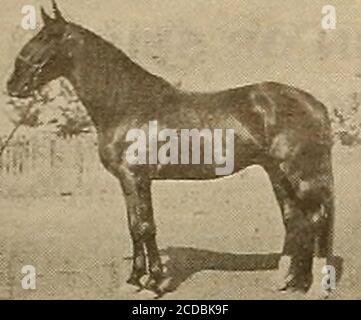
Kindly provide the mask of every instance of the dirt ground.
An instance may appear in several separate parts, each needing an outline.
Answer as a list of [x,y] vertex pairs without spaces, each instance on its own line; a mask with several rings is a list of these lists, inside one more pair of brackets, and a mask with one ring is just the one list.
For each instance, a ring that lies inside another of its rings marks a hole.
[[[167,270],[174,278],[175,291],[166,295],[163,299],[301,299],[305,296],[298,293],[277,293],[272,290],[272,277],[276,270],[284,233],[279,210],[265,175],[259,168],[250,168],[241,173],[221,181],[199,182],[158,182],[153,186],[154,202],[158,227],[158,241]],[[77,196],[69,197],[0,199],[0,298],[7,299],[136,299],[153,298],[152,294],[145,292],[137,293],[135,289],[125,284],[131,265],[131,249],[127,227],[124,201],[116,181],[109,175],[109,189],[107,193],[84,197]],[[360,216],[361,200],[360,148],[349,149],[338,147],[334,154],[337,201],[335,251],[339,282],[331,297],[337,299],[361,299],[361,220]],[[32,291],[21,289],[21,268],[25,265],[35,265],[37,272],[37,289]]]

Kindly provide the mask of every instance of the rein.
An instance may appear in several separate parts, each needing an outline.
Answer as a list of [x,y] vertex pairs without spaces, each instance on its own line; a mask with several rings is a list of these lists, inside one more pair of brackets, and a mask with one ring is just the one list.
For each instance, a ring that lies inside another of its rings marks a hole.
[[[23,62],[30,67],[30,70],[33,70],[34,74],[33,73],[32,81],[36,80],[38,76],[42,71],[42,70],[47,63],[52,59],[54,55],[53,54],[55,52],[51,52],[52,54],[51,54],[41,63],[36,64],[31,62],[31,56],[30,55],[26,57],[20,54],[18,57],[19,60]],[[21,118],[14,128],[12,129],[4,142],[0,141],[1,145],[0,146],[0,156],[3,156],[2,155],[17,131],[21,126],[29,115],[31,109],[33,105],[29,103],[29,105],[26,110],[26,111]],[[49,45],[49,46],[42,48],[43,52],[45,52],[49,49],[54,49],[55,45]]]
[[1,157],[7,147],[17,131],[21,126],[26,118],[27,118],[32,107],[32,105],[28,105],[27,109],[23,116],[20,120],[11,131],[4,142],[4,144],[1,140],[0,152],[0,157]]

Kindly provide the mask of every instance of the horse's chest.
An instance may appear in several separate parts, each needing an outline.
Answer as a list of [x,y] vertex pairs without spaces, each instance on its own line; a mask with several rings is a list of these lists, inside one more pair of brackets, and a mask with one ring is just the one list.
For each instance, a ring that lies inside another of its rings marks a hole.
[[105,168],[113,173],[118,170],[120,164],[124,162],[126,150],[128,146],[126,142],[126,137],[128,129],[120,127],[115,130],[113,130],[106,132],[102,132],[98,134],[98,151],[100,159]]

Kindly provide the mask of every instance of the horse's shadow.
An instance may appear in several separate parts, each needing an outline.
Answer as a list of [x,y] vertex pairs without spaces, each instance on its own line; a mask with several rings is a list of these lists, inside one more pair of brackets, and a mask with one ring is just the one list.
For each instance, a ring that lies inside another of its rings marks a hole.
[[[281,255],[279,253],[259,254],[236,254],[215,252],[211,251],[185,247],[169,247],[160,253],[169,257],[168,261],[165,264],[168,276],[172,278],[172,282],[168,290],[173,291],[177,289],[181,284],[195,273],[205,270],[232,271],[259,271],[276,270],[278,267]],[[337,282],[341,279],[343,268],[343,258],[336,256],[331,259],[330,264],[336,268]]]

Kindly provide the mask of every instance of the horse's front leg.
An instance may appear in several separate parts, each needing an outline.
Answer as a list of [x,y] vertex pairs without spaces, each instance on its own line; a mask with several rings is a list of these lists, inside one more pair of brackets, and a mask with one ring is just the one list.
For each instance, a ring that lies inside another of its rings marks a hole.
[[301,213],[296,207],[293,199],[295,196],[294,192],[283,172],[277,163],[274,164],[270,161],[263,165],[263,166],[269,176],[278,203],[281,210],[283,222],[285,227],[286,233],[283,251],[279,263],[279,267],[278,271],[275,275],[275,289],[284,291],[289,288],[294,288],[298,286],[296,261],[295,257],[298,253],[294,247],[294,227],[291,225],[297,225],[297,219],[302,220]]
[[124,174],[120,180],[122,189],[125,197],[127,211],[128,225],[130,233],[132,239],[133,249],[133,261],[131,274],[127,282],[128,283],[136,286],[141,287],[140,280],[142,276],[146,274],[146,260],[144,248],[144,243],[137,229],[140,223],[139,210],[139,193],[138,188],[131,174],[126,173],[128,174]]
[[147,251],[149,266],[149,279],[146,286],[154,291],[158,291],[157,287],[163,278],[163,270],[159,253],[156,241],[156,228],[153,215],[153,211],[151,195],[151,181],[147,176],[133,173],[126,169],[122,169],[120,180],[126,201],[129,228],[133,243],[133,266],[131,275],[127,283],[129,283],[142,287],[140,279],[146,274],[146,261],[144,249],[148,250]]

